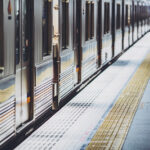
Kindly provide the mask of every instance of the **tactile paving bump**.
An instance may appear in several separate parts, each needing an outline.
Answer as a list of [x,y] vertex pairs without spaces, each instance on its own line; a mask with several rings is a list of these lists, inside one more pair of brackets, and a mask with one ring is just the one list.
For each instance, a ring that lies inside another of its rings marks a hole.
[[112,109],[96,133],[87,147],[86,150],[120,150],[122,147],[124,141],[127,134],[133,118],[137,109],[139,103],[142,97],[147,84],[150,78],[150,54],[149,54],[140,66],[120,96]]

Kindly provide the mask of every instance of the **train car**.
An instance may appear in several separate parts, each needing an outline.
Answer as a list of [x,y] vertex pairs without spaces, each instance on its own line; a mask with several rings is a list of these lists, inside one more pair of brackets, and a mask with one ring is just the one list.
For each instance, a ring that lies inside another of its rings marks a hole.
[[113,10],[112,8],[113,12],[112,10],[113,17],[112,20],[113,18],[113,23],[112,27],[113,29],[112,28],[113,33],[112,31],[113,37],[113,57],[114,57],[121,53],[123,49],[122,40],[123,36],[122,23],[122,0],[113,0]]
[[141,1],[123,0],[49,0],[0,0],[0,57],[0,128],[0,143],[3,144],[23,131],[30,125],[42,117],[49,111],[53,109],[55,110],[59,109],[59,104],[76,89],[81,85],[95,73],[108,63],[129,46],[148,31],[150,30],[150,4]]

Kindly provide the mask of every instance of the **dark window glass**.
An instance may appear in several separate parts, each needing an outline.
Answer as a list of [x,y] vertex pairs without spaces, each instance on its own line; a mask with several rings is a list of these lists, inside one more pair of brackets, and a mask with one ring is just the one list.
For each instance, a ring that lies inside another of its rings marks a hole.
[[52,18],[53,20],[52,15],[52,8],[53,10],[52,6],[52,2],[48,0],[48,32],[47,30],[48,34],[48,46],[47,55],[50,55],[52,51],[52,26],[53,28],[52,22]]
[[19,32],[20,34],[19,29],[20,31],[19,24],[19,17],[20,19],[19,14],[20,16],[19,7],[19,0],[16,0],[15,3],[16,9],[15,13],[16,12],[15,16],[16,14],[15,18],[16,16],[15,23],[15,33],[16,31],[15,36],[15,43],[16,57],[16,64],[19,64],[20,60],[20,46],[19,48],[20,44],[19,45],[20,41],[19,38],[20,40]]
[[121,19],[120,10],[120,4],[117,4],[117,14],[116,18],[117,16],[116,21],[116,29],[120,29],[121,25],[121,21],[120,23]]
[[135,24],[137,21],[137,6],[135,6],[134,16]]
[[86,2],[86,8],[85,23],[85,40],[87,41],[93,38],[94,36],[94,3],[92,2]]
[[90,35],[91,39],[94,37],[94,3],[91,2],[91,37]]
[[22,14],[23,12],[22,17],[22,23],[23,21],[22,28],[22,42],[23,40],[22,44],[23,52],[22,51],[23,55],[23,61],[25,62],[27,61],[29,56],[28,57],[29,53],[29,40],[30,36],[29,38],[30,33],[30,29],[29,22],[30,22],[29,20],[30,18],[28,13],[29,11],[28,12],[29,7],[28,2],[30,1],[24,0],[22,2],[23,9],[22,12],[23,10]]
[[67,49],[69,45],[69,2],[67,1],[63,1],[62,4],[62,47],[63,49]]
[[105,2],[104,5],[104,34],[106,34],[110,32],[110,7],[109,3]]
[[132,24],[133,23],[132,12],[132,6],[130,6],[130,17],[129,24]]
[[44,0],[43,4],[43,8],[42,21],[42,52],[43,56],[47,56],[48,54],[48,31],[47,33],[48,29],[48,20],[47,22],[48,18],[48,11],[47,13],[48,9],[48,1],[46,0]]
[[4,55],[3,42],[3,6],[2,8],[3,5],[1,0],[0,2],[0,73],[2,73],[4,69]]
[[85,40],[87,41],[93,38],[94,36],[94,3],[92,2],[86,2],[86,7],[85,22]]
[[142,6],[140,6],[140,22],[142,19]]
[[43,3],[43,8],[42,23],[42,49],[43,47],[42,51],[43,57],[46,56],[50,55],[51,54],[52,44],[52,29],[51,31],[52,27],[52,3],[50,1],[46,0],[44,0]]
[[126,9],[125,20],[125,26],[128,26],[128,5],[126,5]]
[[86,2],[86,9],[85,22],[85,32],[86,36],[85,40],[88,41],[90,38],[90,21],[91,23],[90,18],[90,3],[88,2]]

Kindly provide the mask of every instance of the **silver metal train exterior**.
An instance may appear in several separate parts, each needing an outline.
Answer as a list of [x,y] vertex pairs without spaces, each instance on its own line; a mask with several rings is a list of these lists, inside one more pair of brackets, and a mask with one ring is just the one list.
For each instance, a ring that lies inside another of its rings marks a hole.
[[33,122],[44,115],[48,111],[52,109],[58,109],[61,101],[80,85],[93,75],[97,71],[99,70],[117,56],[122,53],[133,44],[147,32],[150,30],[150,4],[148,1],[138,0],[0,0],[0,145],[4,145]]

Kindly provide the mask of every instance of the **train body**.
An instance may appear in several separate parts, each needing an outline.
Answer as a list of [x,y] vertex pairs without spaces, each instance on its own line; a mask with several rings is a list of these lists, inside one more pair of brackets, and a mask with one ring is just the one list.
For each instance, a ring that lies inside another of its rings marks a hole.
[[150,4],[148,1],[136,0],[0,0],[0,142],[2,146],[32,123],[44,115],[48,111],[52,109],[58,109],[60,102],[94,74],[113,59],[123,52],[132,45],[146,33],[150,30]]

